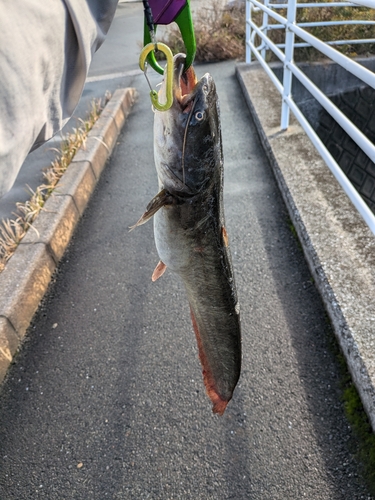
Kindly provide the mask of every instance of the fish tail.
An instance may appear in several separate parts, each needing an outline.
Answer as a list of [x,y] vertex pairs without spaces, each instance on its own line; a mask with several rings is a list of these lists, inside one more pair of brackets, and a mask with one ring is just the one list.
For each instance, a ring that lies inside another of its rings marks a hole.
[[190,306],[191,317],[193,326],[197,341],[199,356],[202,366],[202,371],[204,383],[206,390],[208,396],[213,404],[213,408],[212,409],[213,413],[217,414],[221,416],[224,412],[229,401],[222,398],[218,392],[216,387],[212,373],[208,363],[206,355],[202,343],[201,336],[199,330],[192,308]]

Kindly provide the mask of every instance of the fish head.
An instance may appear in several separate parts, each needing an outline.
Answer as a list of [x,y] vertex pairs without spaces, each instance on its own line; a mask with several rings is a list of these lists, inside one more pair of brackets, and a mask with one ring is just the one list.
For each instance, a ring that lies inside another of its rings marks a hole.
[[[211,75],[206,73],[199,81],[192,66],[184,72],[185,54],[177,54],[174,58],[173,103],[168,111],[155,111],[154,130],[155,146],[154,150],[156,167],[158,174],[160,186],[166,189],[173,194],[184,196],[194,195],[206,189],[220,177],[223,162],[222,154],[219,106],[215,83]],[[165,94],[165,82],[163,83],[159,94],[161,103]]]

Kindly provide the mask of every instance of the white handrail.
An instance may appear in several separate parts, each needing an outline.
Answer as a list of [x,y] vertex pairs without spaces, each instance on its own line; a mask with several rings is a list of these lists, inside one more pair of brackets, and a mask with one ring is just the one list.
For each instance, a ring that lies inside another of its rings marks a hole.
[[370,229],[374,235],[375,233],[375,218],[373,213],[361,197],[358,192],[353,186],[347,177],[324,145],[298,107],[293,100],[289,98],[288,103],[293,113],[300,123],[302,127],[325,162],[339,183]]
[[374,73],[357,63],[352,59],[334,49],[324,42],[321,41],[306,31],[295,25],[290,25],[286,28],[293,31],[298,36],[309,43],[312,46],[316,48],[325,55],[356,76],[369,86],[375,88],[375,77]]
[[[293,76],[297,78],[301,83],[320,104],[336,121],[373,162],[375,162],[375,146],[296,65],[293,60],[294,47],[312,46],[354,75],[367,85],[375,89],[375,74],[363,66],[331,47],[330,44],[357,43],[375,43],[375,39],[357,40],[343,40],[328,42],[323,42],[303,29],[305,27],[339,24],[375,24],[374,21],[352,21],[345,22],[335,21],[327,23],[296,23],[296,12],[298,8],[304,8],[350,6],[355,7],[359,5],[375,8],[375,0],[352,0],[352,2],[297,3],[297,0],[291,0],[286,4],[274,4],[269,0],[264,0],[264,5],[258,0],[246,0],[246,62],[250,63],[252,54],[259,61],[282,97],[281,122],[280,126],[282,131],[289,126],[289,110],[293,112],[308,136],[350,199],[375,236],[375,216],[329,152],[294,101],[291,92]],[[266,50],[271,50],[283,64],[283,79],[282,84],[266,61]],[[285,44],[276,44],[267,37],[267,30],[285,28]],[[264,15],[263,24],[260,28],[252,20],[252,11],[262,10]],[[280,15],[275,9],[287,8],[287,18]],[[273,18],[280,25],[270,25],[268,21],[269,17]],[[255,34],[262,40],[259,46],[255,46]],[[298,37],[305,42],[294,43],[294,36]],[[285,48],[285,52],[281,51],[280,48]]]
[[[273,12],[271,8],[265,6],[257,0],[247,0],[249,1],[275,19],[281,24],[285,26],[286,31],[292,30],[299,38],[304,40],[328,57],[369,85],[375,88],[374,74],[348,57],[332,48],[327,43],[320,40],[295,24],[295,15],[294,17],[294,21],[290,21],[282,16]],[[295,5],[294,0],[289,5],[289,9],[295,11]]]
[[368,7],[374,9],[375,7],[375,5],[374,0],[353,0],[353,2],[357,5],[365,7]]

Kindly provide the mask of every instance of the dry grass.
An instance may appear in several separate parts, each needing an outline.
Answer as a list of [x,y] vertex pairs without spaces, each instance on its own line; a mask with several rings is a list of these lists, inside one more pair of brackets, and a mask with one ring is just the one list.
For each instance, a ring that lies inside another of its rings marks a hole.
[[24,203],[17,203],[17,208],[14,219],[8,219],[0,221],[0,273],[5,267],[7,262],[13,254],[20,242],[35,219],[41,211],[46,201],[51,194],[78,150],[84,145],[89,132],[99,117],[102,110],[110,98],[110,94],[106,94],[103,100],[94,100],[91,104],[91,109],[86,120],[80,120],[81,124],[80,127],[73,129],[73,132],[68,134],[63,141],[55,159],[43,174],[45,182],[34,191],[29,188],[31,196],[29,200]]
[[[244,34],[245,12],[245,6],[223,9],[220,1],[214,0],[208,7],[202,7],[199,11],[194,20],[194,27],[196,39],[197,49],[195,60],[198,62],[211,62],[244,57],[244,50],[245,38]],[[174,53],[181,52],[185,52],[185,48],[181,38],[180,31],[176,25],[172,25],[166,30],[165,43],[171,47]]]
[[[373,10],[365,7],[326,7],[322,8],[302,8],[297,10],[297,22],[319,22],[336,21],[365,20],[373,21]],[[355,39],[375,39],[375,26],[365,25],[354,25],[342,24],[344,25],[304,28],[310,33],[322,41],[346,40]],[[373,44],[347,44],[335,46],[336,50],[350,57],[365,56],[374,55],[375,43]],[[305,48],[296,48],[294,58],[297,61],[315,61],[326,57],[315,49],[311,47]],[[284,43],[285,39],[285,34],[284,30],[274,30],[269,37],[276,43]],[[280,14],[286,17],[286,10],[279,10]],[[296,37],[296,42],[303,41]],[[303,4],[308,0],[302,0]]]
[[[197,45],[196,62],[212,62],[233,59],[245,60],[245,6],[239,2],[230,8],[223,8],[218,0],[212,0],[210,6],[201,8],[195,16],[194,23]],[[373,20],[373,10],[365,7],[361,8],[346,7],[332,8],[303,8],[297,10],[297,22],[360,20]],[[352,39],[375,38],[375,27],[363,25],[343,25],[341,26],[306,28],[309,32],[318,38],[326,41]],[[347,44],[340,46],[336,46],[337,50],[352,57],[374,54],[375,50],[375,44],[363,44],[353,45]],[[177,25],[172,25],[166,30],[163,42],[170,46],[174,53],[185,51]],[[311,61],[324,57],[312,47],[295,49],[295,61]],[[285,30],[272,30],[269,36],[276,43],[285,43]],[[257,13],[252,16],[254,21],[259,27],[262,23],[262,13]],[[269,51],[269,60],[276,60],[275,56]],[[286,11],[278,10],[280,14],[286,17]],[[312,0],[301,0],[306,2]]]

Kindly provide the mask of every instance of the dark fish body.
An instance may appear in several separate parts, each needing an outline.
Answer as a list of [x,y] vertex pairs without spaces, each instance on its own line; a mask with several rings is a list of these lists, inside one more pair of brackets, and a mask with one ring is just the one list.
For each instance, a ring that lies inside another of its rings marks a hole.
[[174,101],[171,109],[163,112],[155,111],[154,130],[154,152],[160,192],[149,205],[140,223],[154,215],[154,230],[156,247],[161,261],[155,270],[153,280],[157,279],[167,267],[179,275],[185,286],[190,307],[193,325],[196,335],[206,390],[213,403],[213,412],[222,414],[231,398],[240,375],[241,363],[241,341],[239,309],[223,213],[223,157],[218,99],[214,82],[209,74],[204,75],[198,83],[192,67],[183,75],[184,55],[175,55]]

